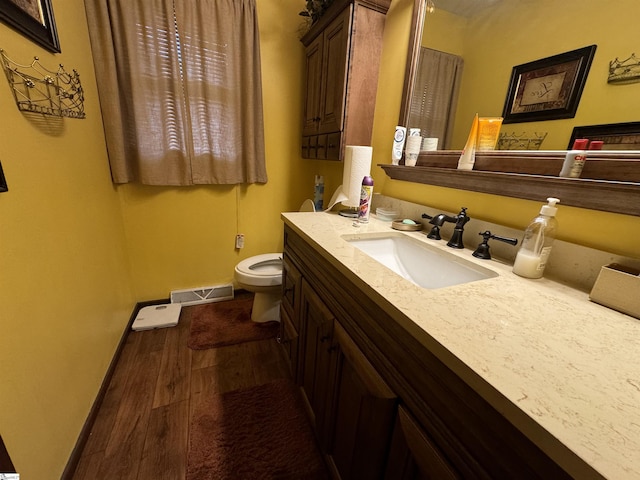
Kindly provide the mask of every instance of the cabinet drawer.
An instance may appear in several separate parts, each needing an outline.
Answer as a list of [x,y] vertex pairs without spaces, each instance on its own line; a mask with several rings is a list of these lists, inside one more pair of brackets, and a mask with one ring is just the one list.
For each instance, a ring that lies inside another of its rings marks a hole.
[[315,159],[317,158],[317,156],[318,136],[314,135],[309,137],[309,152],[307,157],[305,158]]
[[327,135],[318,135],[317,146],[317,153],[316,158],[321,159],[326,159],[327,143]]
[[302,158],[309,158],[309,137],[302,137],[301,154]]
[[326,159],[331,160],[340,160],[341,147],[342,135],[340,132],[336,132],[327,135],[326,154]]

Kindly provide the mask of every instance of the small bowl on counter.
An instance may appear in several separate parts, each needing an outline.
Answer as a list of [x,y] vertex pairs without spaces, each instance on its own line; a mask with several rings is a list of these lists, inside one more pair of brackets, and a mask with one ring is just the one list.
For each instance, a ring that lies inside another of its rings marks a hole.
[[397,230],[404,231],[418,231],[422,230],[423,224],[419,221],[408,219],[397,219],[392,222],[392,228]]

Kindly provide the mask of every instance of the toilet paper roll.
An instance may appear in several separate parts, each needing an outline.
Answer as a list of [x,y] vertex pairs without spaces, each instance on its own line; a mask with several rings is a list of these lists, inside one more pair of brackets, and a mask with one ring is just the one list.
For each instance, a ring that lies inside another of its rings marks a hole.
[[424,138],[422,144],[422,151],[436,151],[438,146],[438,138]]
[[350,207],[359,207],[361,186],[363,178],[370,174],[372,158],[372,147],[368,146],[346,146],[343,170],[343,178],[342,185],[336,190],[331,199],[327,210],[329,210],[336,204],[340,202],[344,205]]

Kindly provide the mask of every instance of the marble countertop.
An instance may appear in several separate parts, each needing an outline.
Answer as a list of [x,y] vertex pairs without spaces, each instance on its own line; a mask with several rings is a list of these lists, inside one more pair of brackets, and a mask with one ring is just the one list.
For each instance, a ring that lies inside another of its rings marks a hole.
[[[423,232],[398,232],[372,214],[369,224],[360,224],[334,213],[296,213],[282,213],[283,220],[331,263],[363,289],[376,294],[368,296],[418,339],[552,458],[575,476],[585,478],[593,475],[593,470],[611,479],[640,478],[640,361],[640,320],[588,301],[588,294],[544,278],[535,280],[521,278],[511,272],[511,265],[494,260],[481,260],[473,257],[470,249],[458,250],[446,247],[446,242],[427,239]],[[366,235],[381,232],[402,233],[497,272],[498,277],[432,290],[420,287],[392,272],[343,239],[343,235]]]

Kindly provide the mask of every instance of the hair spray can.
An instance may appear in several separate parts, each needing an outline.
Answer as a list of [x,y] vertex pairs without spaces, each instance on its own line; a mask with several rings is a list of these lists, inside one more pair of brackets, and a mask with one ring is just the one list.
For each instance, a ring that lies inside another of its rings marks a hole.
[[371,176],[365,176],[362,182],[359,206],[358,217],[358,221],[361,223],[368,223],[369,219],[370,209],[373,191],[373,186],[374,182]]

